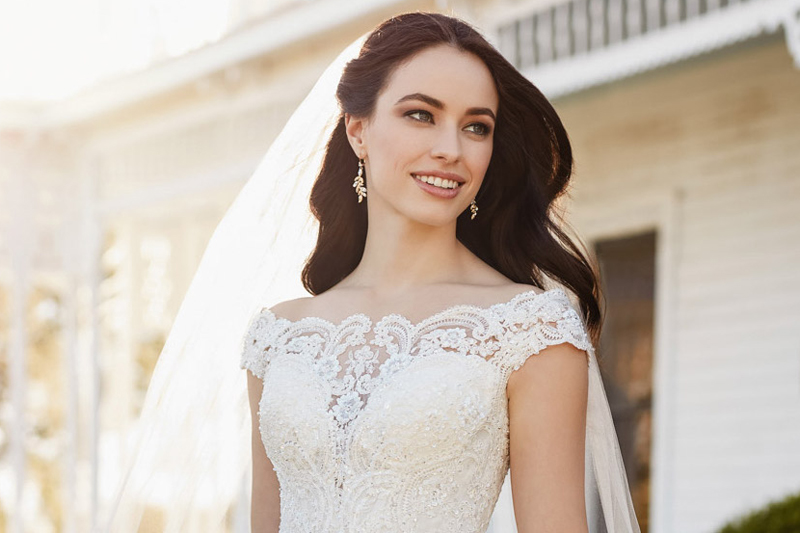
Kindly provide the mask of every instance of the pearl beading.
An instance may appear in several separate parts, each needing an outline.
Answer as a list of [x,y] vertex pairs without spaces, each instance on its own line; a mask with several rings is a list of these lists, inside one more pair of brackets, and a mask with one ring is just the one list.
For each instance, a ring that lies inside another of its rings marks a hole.
[[262,442],[275,467],[281,486],[281,532],[322,531],[459,531],[485,531],[508,468],[508,424],[506,386],[509,375],[529,357],[549,345],[568,342],[583,350],[592,349],[583,323],[562,289],[526,291],[490,308],[456,304],[415,324],[400,314],[388,314],[375,322],[360,312],[335,323],[316,316],[293,321],[276,316],[266,307],[254,317],[245,336],[240,365],[265,381],[258,414]]

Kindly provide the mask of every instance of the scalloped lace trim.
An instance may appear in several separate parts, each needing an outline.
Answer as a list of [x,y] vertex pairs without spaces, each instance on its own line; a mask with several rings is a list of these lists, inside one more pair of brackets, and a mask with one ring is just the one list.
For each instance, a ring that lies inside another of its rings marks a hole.
[[485,307],[467,304],[453,305],[415,323],[399,313],[385,315],[374,323],[365,313],[354,313],[336,323],[321,317],[311,316],[292,321],[278,316],[265,306],[252,320],[245,338],[240,367],[248,369],[262,380],[270,360],[279,356],[304,358],[312,363],[315,372],[331,386],[329,410],[342,425],[353,419],[366,402],[366,398],[382,380],[386,380],[417,358],[441,351],[447,351],[465,357],[480,357],[501,367],[506,375],[518,369],[527,358],[549,345],[568,342],[583,350],[592,349],[584,324],[561,287],[540,292],[533,289],[516,294],[508,301]]
[[506,386],[509,374],[546,346],[567,341],[582,349],[593,350],[581,320],[561,288],[542,292],[528,291],[515,295],[511,300],[484,308],[470,305],[453,305],[415,324],[399,314],[390,314],[374,322],[366,315],[358,312],[336,323],[315,316],[293,321],[276,316],[266,307],[254,316],[245,337],[240,365],[265,381],[258,413],[260,436],[280,482],[281,533],[320,531],[361,532],[485,532],[509,465],[509,448]]

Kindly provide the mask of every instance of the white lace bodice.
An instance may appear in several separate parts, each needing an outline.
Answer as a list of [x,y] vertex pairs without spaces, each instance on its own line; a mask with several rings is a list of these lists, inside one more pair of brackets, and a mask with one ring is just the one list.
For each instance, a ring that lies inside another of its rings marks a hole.
[[261,437],[280,483],[281,533],[485,532],[509,466],[509,443],[506,386],[510,374],[546,346],[568,342],[583,350],[592,349],[584,325],[562,288],[545,291],[534,289],[515,295],[511,300],[488,307],[454,305],[415,324],[399,314],[386,315],[374,324],[365,314],[353,314],[337,324],[315,316],[293,321],[276,316],[266,307],[253,318],[244,341],[241,364],[265,382],[258,412]]

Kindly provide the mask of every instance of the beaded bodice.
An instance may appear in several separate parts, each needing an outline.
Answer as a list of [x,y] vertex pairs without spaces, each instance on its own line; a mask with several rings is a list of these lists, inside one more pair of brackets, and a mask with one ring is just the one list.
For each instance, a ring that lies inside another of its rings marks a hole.
[[592,349],[584,325],[563,289],[532,289],[489,307],[456,304],[414,324],[399,314],[389,314],[374,323],[364,314],[353,314],[337,324],[315,316],[293,321],[277,316],[265,306],[251,321],[244,342],[240,365],[264,381],[258,414],[261,438],[280,482],[281,533],[386,532],[485,532],[510,463],[506,385],[509,377],[529,356],[550,345],[568,342],[583,350]]

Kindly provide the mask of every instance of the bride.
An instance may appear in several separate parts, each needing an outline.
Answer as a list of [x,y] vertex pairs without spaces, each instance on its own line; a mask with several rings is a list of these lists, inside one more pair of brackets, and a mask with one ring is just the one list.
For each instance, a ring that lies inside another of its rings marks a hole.
[[[566,307],[547,317],[564,292],[541,290],[543,272],[575,290],[595,330],[599,320],[594,271],[550,220],[550,208],[569,180],[572,163],[566,132],[549,102],[467,23],[442,15],[418,13],[391,18],[370,35],[357,58],[346,66],[336,92],[343,113],[328,142],[322,168],[311,191],[311,209],[319,221],[318,243],[303,269],[303,285],[315,296],[289,300],[261,310],[250,330],[242,362],[248,373],[253,438],[252,531],[285,531],[485,531],[509,461],[515,515],[518,531],[588,531],[584,481],[589,345],[576,314]],[[514,320],[537,334],[510,335]],[[521,353],[506,346],[524,340]],[[520,308],[539,315],[516,317]],[[492,343],[481,337],[494,332]]]
[[[170,428],[163,374],[191,366],[192,379],[214,389],[213,400],[188,399],[210,425],[216,408],[236,406],[225,384],[229,369],[208,380],[221,365],[210,354],[230,349],[238,331],[242,368],[246,368],[251,438],[250,528],[254,532],[485,532],[509,468],[517,531],[639,532],[594,349],[601,324],[598,279],[589,261],[559,226],[555,201],[566,191],[573,164],[566,131],[549,101],[468,23],[442,14],[414,12],[392,17],[341,55],[297,111],[214,234],[160,359],[141,419],[147,421],[144,440],[190,430]],[[310,210],[318,224],[315,248],[304,260],[301,282],[311,295],[265,306],[263,296],[276,278],[283,258],[275,251],[287,250],[298,236],[279,232],[265,238],[264,215],[287,200],[278,191],[310,182]],[[178,502],[187,510],[197,498],[185,478],[169,523],[179,531]],[[121,493],[119,517],[139,491],[131,480]],[[209,457],[197,439],[181,451],[190,458]],[[136,459],[129,473],[146,469],[154,460]],[[574,308],[564,288],[576,295]],[[559,281],[548,290],[546,278]]]

